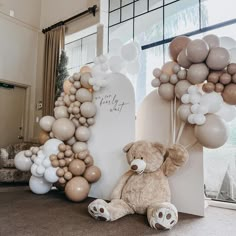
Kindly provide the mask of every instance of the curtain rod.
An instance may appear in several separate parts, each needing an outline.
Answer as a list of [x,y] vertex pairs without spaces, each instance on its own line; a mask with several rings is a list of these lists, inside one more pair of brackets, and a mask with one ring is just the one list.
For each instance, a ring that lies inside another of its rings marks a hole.
[[63,21],[61,21],[49,27],[42,30],[43,33],[45,33],[57,27],[65,24],[76,19],[77,18],[86,14],[89,13],[89,14],[92,13],[94,17],[96,15],[97,5],[92,5],[94,6],[90,7],[86,10],[85,11],[78,14],[67,19]]

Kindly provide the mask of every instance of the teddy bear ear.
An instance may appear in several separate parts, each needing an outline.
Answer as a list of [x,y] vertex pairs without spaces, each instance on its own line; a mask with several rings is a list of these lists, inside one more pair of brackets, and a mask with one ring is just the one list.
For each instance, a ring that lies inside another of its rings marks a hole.
[[152,146],[157,149],[159,150],[157,151],[160,151],[163,156],[165,155],[167,151],[164,145],[161,144],[156,142],[157,143],[153,143]]
[[123,149],[124,152],[128,152],[131,147],[133,146],[134,142],[130,142],[132,143],[127,144]]

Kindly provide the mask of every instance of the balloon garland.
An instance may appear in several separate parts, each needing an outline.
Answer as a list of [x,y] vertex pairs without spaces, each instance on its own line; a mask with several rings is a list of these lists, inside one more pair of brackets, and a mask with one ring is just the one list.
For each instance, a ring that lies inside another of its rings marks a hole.
[[[229,135],[226,122],[232,121],[236,116],[236,110],[234,105],[236,105],[236,62],[232,55],[232,47],[236,48],[236,41],[228,37],[224,37],[220,38],[215,35],[208,35],[200,39],[192,40],[185,36],[176,37],[169,45],[169,54],[172,60],[164,64],[161,69],[157,68],[153,70],[154,79],[152,81],[152,86],[158,89],[158,93],[163,99],[171,102],[172,141],[178,143],[180,139],[186,123],[194,126],[194,133],[197,141],[189,147],[198,142],[204,146],[210,148],[217,148],[223,145],[227,140]],[[176,138],[175,132],[176,126],[176,115],[182,121]],[[177,110],[176,99],[180,100],[180,105]]]

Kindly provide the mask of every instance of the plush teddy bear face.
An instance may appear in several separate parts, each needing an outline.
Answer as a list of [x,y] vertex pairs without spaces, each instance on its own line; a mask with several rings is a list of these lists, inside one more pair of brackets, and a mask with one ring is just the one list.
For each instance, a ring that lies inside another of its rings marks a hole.
[[124,149],[124,150],[127,154],[127,160],[132,170],[137,172],[138,173],[147,172],[151,172],[155,171],[160,168],[160,167],[163,163],[164,159],[165,150],[164,146],[158,143],[154,143],[143,141],[139,141],[137,142],[128,144]]

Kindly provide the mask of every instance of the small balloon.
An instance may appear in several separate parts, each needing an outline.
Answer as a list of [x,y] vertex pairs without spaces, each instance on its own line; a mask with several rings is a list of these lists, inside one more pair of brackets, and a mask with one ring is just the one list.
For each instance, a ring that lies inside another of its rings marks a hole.
[[169,101],[173,100],[175,95],[174,86],[172,84],[168,83],[164,84],[161,84],[161,85],[158,90],[159,95],[165,100]]
[[189,104],[184,104],[180,105],[177,111],[177,113],[180,119],[184,122],[186,122],[188,118],[188,117],[191,113],[191,109],[190,111],[191,105]]
[[16,168],[21,171],[28,171],[30,170],[33,163],[32,162],[30,158],[25,156],[25,151],[21,151],[19,152],[15,155],[14,162]]
[[175,89],[175,93],[177,98],[180,99],[181,99],[182,96],[186,93],[187,93],[188,89],[191,85],[187,80],[181,80],[176,84]]

